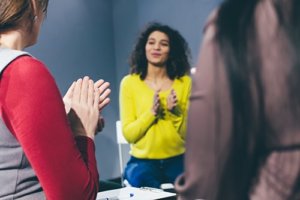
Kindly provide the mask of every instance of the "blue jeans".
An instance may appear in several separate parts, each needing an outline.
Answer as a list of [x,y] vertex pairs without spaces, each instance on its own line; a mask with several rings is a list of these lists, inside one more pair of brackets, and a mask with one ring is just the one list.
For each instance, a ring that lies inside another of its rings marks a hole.
[[183,172],[183,164],[184,154],[177,156],[165,159],[142,159],[136,158],[132,156],[128,162],[124,174],[124,178],[134,187],[150,187],[159,188],[162,183],[174,183],[175,179],[179,175]]

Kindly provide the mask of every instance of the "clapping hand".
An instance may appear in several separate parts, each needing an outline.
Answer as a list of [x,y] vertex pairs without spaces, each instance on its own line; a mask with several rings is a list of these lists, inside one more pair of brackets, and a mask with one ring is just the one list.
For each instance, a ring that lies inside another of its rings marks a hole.
[[159,112],[160,106],[159,91],[159,90],[155,92],[153,99],[153,105],[151,110],[154,115],[157,116]]
[[[103,79],[99,79],[94,85],[94,89],[99,91],[100,95],[99,100],[99,111],[101,112],[105,106],[109,104],[110,100],[109,96],[111,92],[111,91],[109,88],[110,85],[109,82],[105,82]],[[69,112],[71,107],[71,103],[73,92],[76,82],[73,82],[71,86],[69,88],[67,92],[63,98],[63,101],[65,106],[65,110],[68,115]]]
[[109,88],[110,85],[109,82],[106,82],[102,79],[98,80],[94,85],[94,89],[96,90],[99,90],[100,95],[99,100],[99,111],[101,112],[105,106],[109,104],[110,100],[109,96],[111,92],[111,90]]
[[177,105],[177,97],[176,93],[174,89],[173,88],[167,98],[167,108],[170,112],[174,111],[174,110]]
[[93,139],[96,133],[99,117],[99,102],[100,94],[99,90],[94,91],[94,82],[86,76],[82,79],[79,79],[75,82],[72,85],[63,99],[67,100],[68,105],[67,106],[69,110],[68,114],[68,118],[70,123],[71,128],[75,136],[85,136],[89,137]]
[[[104,119],[101,115],[101,112],[105,106],[109,104],[110,100],[109,95],[111,92],[111,90],[109,88],[110,83],[103,81],[105,80],[100,79],[94,84],[93,85],[94,92],[93,95],[98,95],[98,106],[99,114],[97,126],[97,132],[101,131],[103,129],[104,125]],[[78,86],[78,81],[80,81],[80,78],[77,82],[73,82],[63,99],[63,101],[65,105],[65,109],[68,116],[70,122],[70,116],[73,116],[68,112],[70,112],[72,105],[72,100],[74,93],[74,89],[77,83],[77,88]],[[84,80],[89,79],[88,77],[85,77]]]
[[105,82],[103,79],[99,79],[94,85],[95,92],[97,90],[98,90],[100,94],[99,101],[99,110],[100,114],[98,122],[97,131],[100,132],[104,127],[105,123],[104,119],[101,114],[101,112],[104,108],[105,107],[110,103],[110,99],[109,96],[111,92],[111,91],[109,88],[110,85],[109,82]]

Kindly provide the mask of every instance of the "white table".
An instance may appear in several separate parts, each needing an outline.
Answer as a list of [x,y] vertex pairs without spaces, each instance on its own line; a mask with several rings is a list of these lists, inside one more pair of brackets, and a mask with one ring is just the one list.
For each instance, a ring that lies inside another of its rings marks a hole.
[[97,200],[152,200],[165,198],[175,196],[177,195],[174,193],[166,192],[162,190],[158,189],[145,187],[141,188],[129,187],[124,187],[124,188],[112,190],[101,192],[99,192],[97,196]]

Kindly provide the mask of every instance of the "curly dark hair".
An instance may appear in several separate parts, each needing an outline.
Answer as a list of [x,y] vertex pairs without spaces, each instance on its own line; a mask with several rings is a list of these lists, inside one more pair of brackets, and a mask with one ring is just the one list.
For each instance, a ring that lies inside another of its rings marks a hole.
[[190,60],[191,56],[190,51],[188,44],[179,32],[168,26],[157,22],[150,22],[141,33],[138,38],[130,57],[129,61],[130,67],[130,74],[139,74],[141,79],[144,80],[147,74],[147,66],[148,62],[146,57],[145,46],[147,42],[148,38],[151,33],[155,31],[159,31],[166,34],[169,38],[170,49],[169,56],[166,64],[168,77],[173,80],[176,78],[179,78],[185,75],[190,73]]

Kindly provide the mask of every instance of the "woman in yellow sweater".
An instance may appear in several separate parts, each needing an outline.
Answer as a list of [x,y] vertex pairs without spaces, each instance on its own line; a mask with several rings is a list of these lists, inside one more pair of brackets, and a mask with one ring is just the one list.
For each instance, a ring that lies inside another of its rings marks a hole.
[[131,71],[129,75],[125,76],[121,82],[120,89],[120,114],[124,136],[131,145],[131,157],[126,167],[124,176],[132,186],[138,187],[145,186],[158,188],[163,183],[173,183],[178,175],[183,172],[183,157],[185,150],[185,141],[188,103],[191,87],[191,79],[189,75],[190,67],[189,59],[190,53],[187,43],[179,32],[166,25],[158,23],[150,23],[141,34],[132,53],[130,61]]

